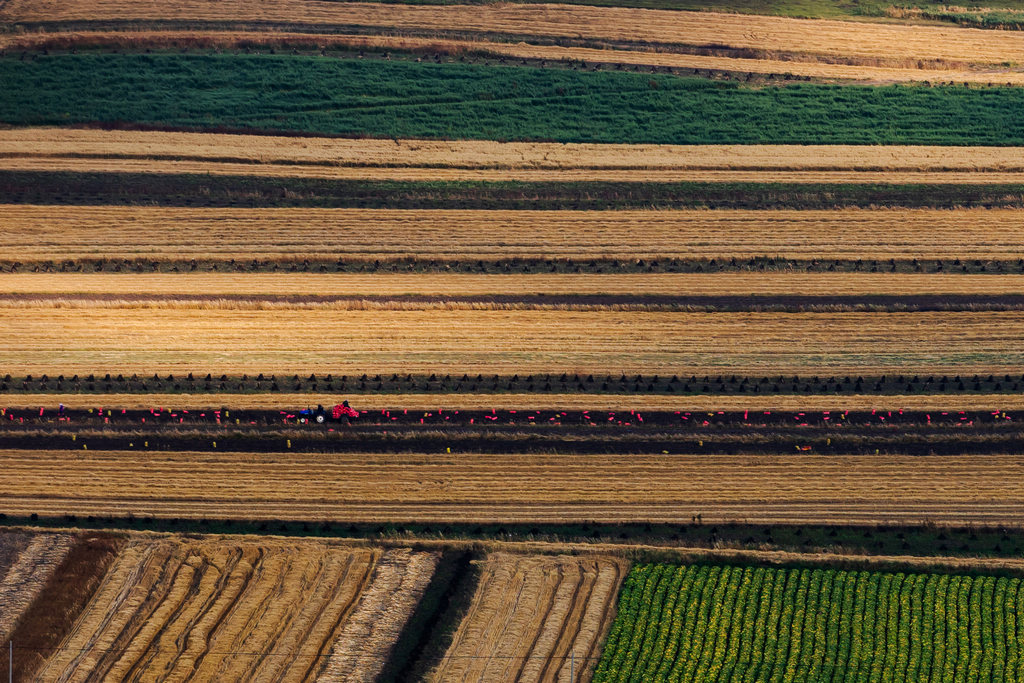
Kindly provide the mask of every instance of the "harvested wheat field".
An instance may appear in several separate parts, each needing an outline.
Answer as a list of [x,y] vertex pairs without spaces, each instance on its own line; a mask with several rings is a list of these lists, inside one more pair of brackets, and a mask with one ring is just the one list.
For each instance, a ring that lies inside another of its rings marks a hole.
[[0,643],[6,643],[21,615],[40,593],[75,542],[75,536],[68,534],[13,532],[0,532]]
[[1024,507],[1018,482],[1023,456],[732,456],[618,455],[351,454],[152,452],[118,451],[7,451],[3,451],[0,504],[8,514],[150,516],[156,517],[423,522],[530,523],[651,521],[687,524],[696,513],[713,522],[873,524],[877,523],[1024,524]]
[[8,0],[0,9],[0,22],[158,20],[236,22],[373,27],[447,32],[451,31],[520,36],[564,37],[694,45],[714,45],[779,52],[883,60],[907,60],[905,66],[916,65],[916,60],[944,60],[956,63],[998,64],[1024,60],[1024,37],[1012,32],[948,27],[798,19],[778,17],[604,7],[532,4],[507,4],[428,6],[330,2],[321,0],[179,0],[169,5],[158,0]]
[[[317,297],[426,295],[435,297],[544,295],[574,295],[771,296],[804,295],[825,297],[843,296],[961,294],[996,295],[1024,293],[1024,275],[967,275],[936,273],[722,272],[718,273],[500,274],[433,273],[425,274],[382,273],[371,274],[261,273],[58,273],[7,273],[0,275],[0,294],[31,301],[33,297],[86,296],[81,305],[100,305],[106,298],[117,303],[117,297],[147,297],[173,299],[177,295],[201,296],[213,299],[220,297],[278,297],[291,302],[315,301]],[[2,305],[13,307],[13,297]],[[79,305],[68,298],[66,305]]]
[[546,681],[568,681],[573,659],[575,680],[589,680],[589,671],[613,619],[616,598],[627,567],[621,559],[597,556],[530,556],[496,552],[487,556],[473,601],[440,664],[429,677],[433,681],[514,681],[526,683]]
[[[315,209],[188,209],[157,207],[0,205],[5,222],[0,238],[0,253],[14,255],[22,262],[90,257],[154,259],[214,257],[224,259],[380,258],[389,257],[492,259],[499,257],[634,258],[747,258],[755,256],[834,259],[940,258],[945,259],[1017,259],[1024,255],[1024,230],[1016,210],[795,210],[547,211]],[[387,245],[381,243],[380,235],[387,234]]]
[[585,181],[590,182],[697,182],[748,183],[911,184],[1021,184],[1024,180],[1024,172],[998,172],[832,171],[770,171],[714,170],[646,170],[639,174],[633,170],[604,169],[516,169],[398,168],[384,167],[376,168],[261,164],[257,167],[243,163],[168,160],[125,159],[8,158],[0,160],[0,171],[88,172],[170,174],[201,174],[243,176],[255,173],[262,177],[294,177],[345,180],[436,181],[469,181],[492,182],[502,181],[549,182]]
[[261,164],[257,166],[246,163],[135,159],[5,158],[0,158],[0,171],[87,172],[167,174],[198,174],[244,176],[256,174],[261,177],[304,178],[321,178],[339,180],[437,181],[612,182],[696,182],[749,183],[912,184],[1024,184],[1024,172],[968,172],[946,171],[938,172],[892,171],[772,171],[714,170],[648,170],[641,172],[618,169],[485,169],[386,167],[371,168],[319,165]]
[[[465,140],[394,140],[267,136],[155,131],[112,131],[39,127],[0,130],[0,159],[7,163],[20,159],[57,159],[198,161],[247,164],[257,171],[263,165],[314,166],[377,169],[559,170],[740,171],[802,171],[969,172],[1024,173],[1024,165],[1017,147],[886,146],[870,145],[683,145],[505,142]],[[5,213],[17,207],[4,207]]]
[[375,680],[404,624],[434,572],[438,554],[395,550],[354,549],[318,541],[250,540],[209,537],[199,540],[176,537],[134,538],[120,554],[60,648],[39,671],[39,679],[69,681],[185,679],[231,681]]
[[[714,411],[771,410],[787,411],[850,410],[981,410],[1004,411],[1024,409],[1024,394],[924,394],[902,395],[814,394],[786,395],[690,395],[686,396],[619,394],[560,394],[556,393],[500,394],[412,394],[395,395],[368,394],[351,397],[354,405],[363,410],[563,410]],[[312,393],[214,394],[125,393],[81,394],[43,393],[6,395],[0,401],[0,408],[35,409],[63,404],[69,409],[97,408],[139,410],[162,406],[172,411],[183,409],[274,409],[329,405],[337,402],[339,394]]]
[[19,305],[0,308],[0,340],[7,368],[29,374],[149,373],[200,372],[204,374],[420,372],[531,373],[547,372],[712,373],[827,374],[896,371],[934,373],[1017,373],[1024,362],[1024,312],[984,312],[696,313],[535,310],[320,310],[314,315],[303,309],[62,308],[45,305]]

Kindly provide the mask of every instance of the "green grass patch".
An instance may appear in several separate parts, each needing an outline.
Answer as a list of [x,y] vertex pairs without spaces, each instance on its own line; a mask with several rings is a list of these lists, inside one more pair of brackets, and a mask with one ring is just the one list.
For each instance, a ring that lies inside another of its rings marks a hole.
[[714,81],[665,75],[477,65],[361,61],[308,56],[83,54],[42,56],[26,62],[12,57],[0,59],[0,80],[6,96],[0,101],[0,122],[17,125],[55,125],[99,122],[114,125],[125,122],[205,130],[293,131],[354,136],[647,143],[1024,145],[1024,89],[909,86],[843,86],[800,83],[781,87],[751,88],[732,81]]
[[894,681],[959,680],[1018,680],[1024,625],[1018,613],[1020,579],[1006,577],[759,567],[648,564],[635,566],[624,582],[618,611],[593,681],[746,680],[799,681],[812,680],[883,680]]

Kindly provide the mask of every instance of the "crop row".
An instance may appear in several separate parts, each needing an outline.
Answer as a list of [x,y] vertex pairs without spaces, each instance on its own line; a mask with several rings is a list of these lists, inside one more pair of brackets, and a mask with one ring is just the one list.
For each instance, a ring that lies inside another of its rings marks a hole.
[[[349,423],[359,427],[390,427],[416,425],[452,427],[469,426],[500,428],[517,425],[539,426],[624,427],[719,433],[737,430],[792,428],[813,436],[821,429],[855,431],[864,428],[938,428],[952,426],[958,429],[998,425],[1001,432],[1016,429],[1015,424],[1024,422],[1024,410],[828,410],[802,411],[753,409],[738,411],[641,409],[611,410],[595,409],[571,410],[448,408],[437,406],[425,410],[401,407],[401,400],[392,408],[366,409],[354,398],[352,402],[359,415]],[[29,408],[0,407],[0,430],[12,424],[33,427],[58,424],[66,428],[86,428],[101,425],[145,425],[152,427],[163,425],[255,425],[261,428],[314,424],[313,415],[301,412],[307,405],[291,405],[284,409],[254,409],[235,405],[230,400],[221,408],[152,407],[148,409],[129,409],[99,404],[103,397],[97,397],[97,405],[88,408],[53,405]]]
[[[48,125],[103,121],[200,128],[271,129],[382,137],[453,137],[517,140],[543,139],[564,142],[602,142],[716,144],[894,144],[1015,145],[1024,141],[1017,124],[1024,94],[1017,88],[851,87],[805,84],[782,88],[746,88],[737,83],[651,74],[566,71],[534,68],[333,59],[325,57],[266,55],[78,55],[48,55],[25,63],[13,57],[0,58],[0,76],[9,93],[0,104],[0,121],[17,125]],[[147,83],[144,95],[134,84]]]
[[1017,681],[1024,677],[1024,595],[1018,578],[824,570],[652,564],[633,567],[620,593],[619,610],[593,681],[714,681],[879,680],[900,681],[993,680]]
[[965,375],[872,375],[820,376],[780,375],[771,376],[729,375],[604,375],[569,373],[525,374],[368,374],[356,375],[312,374],[308,376],[267,374],[218,375],[208,374],[128,375],[107,373],[102,375],[5,375],[0,378],[0,392],[14,394],[63,392],[72,393],[223,393],[276,392],[366,394],[440,393],[504,394],[509,393],[661,394],[694,395],[719,394],[859,394],[1018,393],[1024,385],[1024,375],[1009,374]]

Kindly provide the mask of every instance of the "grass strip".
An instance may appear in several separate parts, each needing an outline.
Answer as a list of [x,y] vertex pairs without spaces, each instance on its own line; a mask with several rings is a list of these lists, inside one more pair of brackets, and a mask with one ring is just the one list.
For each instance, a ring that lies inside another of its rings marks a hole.
[[1024,90],[1012,88],[970,88],[962,86],[840,86],[802,83],[781,87],[751,88],[738,83],[652,74],[551,70],[528,67],[364,61],[312,56],[256,55],[68,54],[40,56],[27,62],[15,57],[0,58],[0,78],[7,94],[0,104],[0,121],[16,125],[62,125],[95,122],[130,122],[207,129],[283,130],[380,137],[652,143],[1024,145]]

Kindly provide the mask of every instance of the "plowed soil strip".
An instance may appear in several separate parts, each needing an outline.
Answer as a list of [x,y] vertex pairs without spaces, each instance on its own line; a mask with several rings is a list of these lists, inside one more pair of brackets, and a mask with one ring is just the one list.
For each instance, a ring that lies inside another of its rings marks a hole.
[[566,372],[810,374],[862,373],[888,370],[919,373],[1017,373],[1024,362],[1024,312],[817,313],[696,313],[534,310],[432,310],[426,311],[322,310],[313,315],[304,310],[207,310],[128,308],[66,309],[28,305],[0,311],[0,347],[5,348],[4,365],[12,374],[171,373],[200,371],[214,373],[397,373],[401,372],[486,373]]
[[1013,32],[945,27],[869,23],[696,12],[533,4],[504,4],[432,6],[326,2],[318,0],[230,0],[180,0],[170,5],[159,0],[8,0],[0,11],[0,21],[43,22],[80,21],[96,22],[133,20],[166,21],[260,22],[290,24],[420,29],[525,36],[566,37],[696,45],[713,45],[849,57],[899,59],[937,59],[990,64],[1024,61],[1024,37]]
[[533,211],[344,209],[201,209],[150,207],[0,205],[5,227],[0,236],[0,252],[23,260],[86,258],[232,258],[246,261],[256,258],[374,258],[397,257],[485,259],[507,256],[558,258],[744,258],[756,256],[835,259],[940,258],[944,259],[1021,258],[1024,233],[1018,210],[820,210]]
[[0,130],[0,157],[12,163],[14,159],[70,159],[75,158],[137,160],[197,161],[244,164],[255,170],[263,166],[317,166],[330,168],[409,169],[609,171],[634,170],[633,178],[645,179],[638,171],[832,171],[1004,173],[1024,173],[1024,163],[1017,147],[884,146],[870,145],[683,145],[500,142],[464,140],[397,140],[308,138],[151,131],[112,131],[40,127]]
[[[364,668],[371,672],[382,664],[394,637],[383,633],[371,642],[366,632],[343,635],[368,586],[372,589],[381,551],[357,550],[314,541],[245,541],[212,538],[199,541],[169,537],[133,540],[119,556],[91,602],[60,649],[50,657],[41,673],[44,678],[66,680],[149,678],[158,674],[194,675],[202,679],[252,680],[264,677],[289,681],[311,680],[325,668],[327,655],[334,647],[361,648]],[[423,559],[410,581],[428,581],[436,556],[388,550],[383,556],[396,555],[395,573],[403,578],[408,559]],[[390,619],[401,626],[411,609],[405,604]]]
[[9,514],[150,515],[162,517],[366,521],[472,522],[657,521],[688,523],[699,512],[706,521],[869,523],[883,522],[1024,523],[1024,506],[1016,475],[1024,464],[1024,456],[948,457],[869,456],[725,456],[613,455],[571,456],[443,454],[405,455],[345,454],[240,454],[127,452],[7,451],[0,453],[5,466],[0,478],[0,509]]
[[560,680],[570,674],[569,658],[573,656],[578,663],[576,673],[585,670],[589,663],[587,659],[599,644],[610,624],[619,587],[625,574],[625,562],[611,557],[529,556],[494,553],[488,556],[472,603],[440,665],[432,672],[431,681],[507,680],[527,683]]

